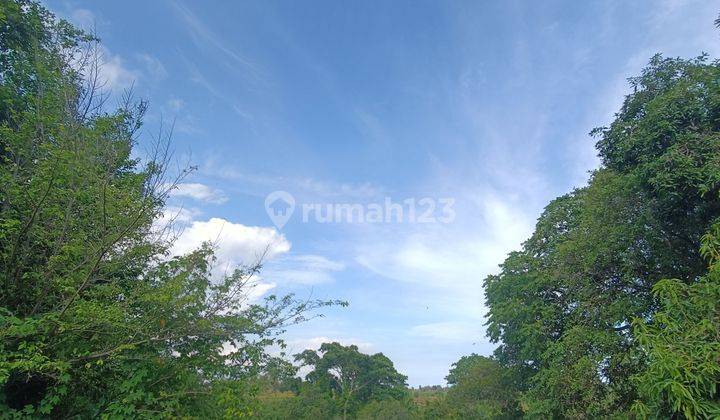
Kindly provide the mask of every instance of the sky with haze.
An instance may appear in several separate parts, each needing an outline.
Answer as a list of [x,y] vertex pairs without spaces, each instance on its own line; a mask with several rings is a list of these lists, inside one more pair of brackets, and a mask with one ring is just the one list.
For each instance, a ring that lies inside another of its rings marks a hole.
[[[173,250],[186,253],[206,240],[217,240],[219,271],[254,259],[267,247],[265,266],[252,297],[295,292],[300,298],[347,299],[349,307],[324,310],[325,316],[287,330],[288,352],[295,353],[327,341],[356,344],[365,352],[384,352],[413,386],[443,383],[450,365],[464,354],[491,354],[494,347],[485,336],[482,281],[532,233],[535,221],[548,201],[586,183],[591,170],[599,166],[589,130],[609,123],[628,90],[627,78],[638,73],[654,53],[692,58],[703,51],[720,58],[720,32],[712,24],[720,9],[718,1],[328,1],[46,1],[54,13],[86,29],[94,29],[103,41],[105,87],[115,98],[132,85],[136,97],[147,99],[150,105],[139,141],[141,151],[162,125],[173,128],[173,148],[178,161],[197,165],[197,170],[176,190],[167,207],[183,230]],[[282,230],[275,227],[265,211],[265,196],[276,190],[288,191],[298,203],[382,203],[386,200],[454,198],[455,219],[450,223],[304,223],[298,209]]]

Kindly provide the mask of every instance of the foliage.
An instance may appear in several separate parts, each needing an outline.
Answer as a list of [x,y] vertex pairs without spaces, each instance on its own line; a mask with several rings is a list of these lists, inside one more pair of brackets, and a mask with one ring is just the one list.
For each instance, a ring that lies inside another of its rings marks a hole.
[[[521,394],[521,405],[527,416],[587,418],[628,415],[631,405],[648,408],[647,414],[662,415],[681,413],[690,418],[707,412],[716,375],[717,360],[707,355],[718,346],[717,301],[714,296],[718,279],[701,254],[701,240],[720,213],[720,136],[717,125],[720,120],[720,66],[703,56],[693,60],[671,59],[655,56],[639,77],[629,79],[633,88],[611,126],[594,130],[603,167],[594,173],[588,185],[551,202],[539,219],[534,233],[520,251],[509,254],[498,275],[485,279],[489,337],[500,344],[495,355]],[[674,339],[687,338],[687,355],[664,345]],[[693,392],[678,391],[677,383],[693,386]],[[673,365],[684,359],[682,371],[672,370]],[[684,297],[675,302],[670,296]]]
[[[338,343],[323,343],[318,351],[308,350],[295,356],[296,361],[313,369],[301,380],[296,377],[297,369],[282,361],[277,362],[284,367],[282,371],[293,375],[262,374],[259,379],[263,389],[258,397],[259,403],[254,416],[265,419],[278,419],[291,418],[306,419],[329,418],[360,418],[364,419],[405,418],[417,418],[418,411],[410,399],[405,387],[405,377],[397,372],[388,358],[381,354],[368,355],[360,352],[356,346],[343,346]],[[277,372],[278,368],[269,370]]]
[[387,399],[385,400],[379,400],[371,401],[362,407],[357,414],[357,418],[363,420],[380,420],[391,419],[404,420],[416,418],[415,407],[407,400]]
[[304,382],[297,393],[287,391],[283,392],[273,391],[265,392],[259,394],[259,404],[253,416],[263,419],[277,419],[277,420],[290,418],[297,419],[329,419],[339,417],[339,410],[335,401],[330,398],[326,393],[317,388]]
[[454,363],[446,379],[450,387],[447,394],[448,403],[462,418],[514,418],[519,414],[517,395],[507,371],[496,361],[487,357],[473,354],[469,356],[463,356],[458,362]]
[[400,399],[406,396],[406,377],[396,371],[391,360],[381,353],[370,355],[362,354],[355,345],[345,346],[335,342],[322,344],[319,351],[307,350],[295,356],[295,359],[303,365],[312,367],[312,371],[305,376],[307,381],[330,395],[332,399],[338,402],[344,418],[350,412],[355,412],[360,404],[374,400],[395,399]]
[[649,321],[638,319],[634,322],[635,333],[640,344],[647,355],[648,363],[647,369],[635,378],[642,397],[634,406],[635,411],[646,416],[651,414],[655,417],[666,417],[679,412],[687,418],[712,418],[720,416],[720,268],[718,251],[720,224],[716,224],[711,232],[704,237],[702,249],[711,261],[711,268],[706,276],[693,284],[686,284],[677,280],[663,280],[655,285],[654,292],[660,303],[660,308]]
[[236,418],[251,413],[254,388],[246,378],[255,376],[268,359],[264,349],[277,341],[284,325],[304,321],[306,312],[334,302],[300,302],[291,296],[270,298],[257,305],[246,298],[261,264],[242,267],[219,279],[211,275],[214,258],[210,245],[184,256],[170,256],[167,232],[154,223],[163,212],[164,198],[186,171],[169,181],[165,170],[169,157],[164,139],[159,139],[149,157],[139,161],[132,153],[147,104],[126,97],[118,110],[106,111],[99,84],[95,40],[54,17],[34,1],[3,1],[0,5],[0,282],[0,411],[18,416],[155,418],[187,415]]

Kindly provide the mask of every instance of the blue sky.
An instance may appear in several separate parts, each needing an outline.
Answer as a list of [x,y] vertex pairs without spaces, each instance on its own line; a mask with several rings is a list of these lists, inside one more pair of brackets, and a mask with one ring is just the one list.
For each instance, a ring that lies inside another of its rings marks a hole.
[[[720,8],[717,1],[589,2],[331,1],[176,2],[164,1],[48,1],[51,10],[85,28],[94,28],[103,40],[105,88],[116,95],[133,84],[136,95],[151,102],[140,144],[156,133],[160,123],[174,124],[173,145],[178,160],[199,166],[167,204],[183,229],[174,251],[186,252],[204,240],[217,239],[221,267],[249,261],[269,245],[266,265],[252,298],[273,293],[349,300],[350,307],[326,310],[324,318],[290,328],[286,335],[291,352],[332,341],[358,344],[363,351],[386,353],[414,385],[442,384],[450,364],[468,353],[490,354],[494,346],[485,338],[482,280],[531,233],[534,223],[548,200],[584,184],[597,163],[589,130],[608,123],[627,90],[626,78],[636,74],[654,53],[690,57],[704,51],[720,57],[720,35],[712,23]],[[290,192],[299,206],[305,203],[381,203],[385,200],[453,198],[456,217],[449,223],[303,223],[298,211],[280,231],[265,212],[265,197],[276,189]]]

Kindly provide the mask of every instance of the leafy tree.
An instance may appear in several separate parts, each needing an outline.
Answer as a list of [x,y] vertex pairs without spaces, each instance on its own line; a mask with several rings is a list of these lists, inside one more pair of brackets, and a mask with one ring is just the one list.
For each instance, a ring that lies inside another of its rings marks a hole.
[[456,385],[463,378],[468,375],[473,366],[480,364],[487,358],[474,353],[468,356],[462,356],[457,362],[453,363],[448,374],[445,379],[449,386]]
[[[600,417],[627,414],[634,401],[650,398],[646,385],[635,380],[646,376],[648,362],[653,373],[662,347],[651,343],[657,332],[653,328],[633,330],[633,320],[667,321],[667,293],[676,293],[671,285],[688,285],[688,296],[709,297],[698,284],[711,284],[714,280],[700,251],[701,239],[720,214],[720,136],[717,123],[720,119],[720,66],[703,56],[693,60],[671,59],[655,56],[640,76],[629,80],[633,88],[611,126],[594,130],[603,167],[594,173],[588,186],[552,201],[538,220],[535,232],[520,251],[510,254],[498,275],[485,279],[488,313],[488,333],[491,339],[500,343],[495,358],[510,371],[517,388],[522,392],[522,406],[527,415],[547,417]],[[717,323],[706,323],[691,330],[708,340],[706,349],[715,349]],[[700,305],[695,316],[708,320],[708,308]],[[690,368],[694,373],[701,365]]]
[[310,366],[313,370],[305,376],[307,381],[330,395],[341,407],[343,419],[346,418],[349,412],[355,412],[359,405],[373,400],[400,399],[406,397],[406,377],[396,371],[391,360],[381,353],[370,355],[362,354],[355,345],[345,346],[335,342],[322,344],[319,351],[307,350],[295,356],[295,360],[306,366]]
[[703,253],[711,260],[709,274],[692,285],[676,280],[664,280],[655,284],[654,291],[660,303],[660,308],[653,316],[651,320],[637,319],[634,324],[635,334],[648,359],[647,369],[635,378],[642,398],[634,406],[635,411],[645,416],[651,415],[657,418],[669,417],[678,412],[686,418],[714,418],[720,416],[720,224],[716,224],[703,240]]
[[119,109],[106,111],[98,74],[97,41],[54,16],[35,2],[3,0],[0,4],[0,260],[0,411],[15,416],[90,417],[123,417],[142,418],[197,415],[236,417],[251,412],[253,387],[249,381],[268,359],[264,347],[276,343],[284,325],[305,321],[305,312],[332,302],[300,302],[291,297],[270,297],[258,305],[247,301],[248,292],[261,264],[253,263],[216,280],[211,275],[214,256],[210,245],[184,256],[170,256],[167,231],[156,225],[168,193],[187,170],[170,179],[166,171],[169,156],[165,137],[159,137],[150,155],[141,160],[133,157],[133,150],[147,105],[126,95]]
[[298,368],[288,361],[280,357],[271,357],[263,366],[262,371],[258,373],[257,381],[261,390],[272,392],[289,392],[298,393],[302,381],[298,376]]
[[447,394],[447,403],[461,418],[514,418],[518,416],[519,410],[517,398],[517,393],[514,389],[509,372],[499,363],[493,359],[475,354],[464,356],[453,365],[446,379],[450,387]]

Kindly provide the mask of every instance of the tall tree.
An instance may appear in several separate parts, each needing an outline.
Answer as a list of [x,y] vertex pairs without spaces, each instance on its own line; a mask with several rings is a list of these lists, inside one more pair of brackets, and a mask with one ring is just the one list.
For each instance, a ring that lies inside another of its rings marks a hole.
[[344,419],[351,412],[357,409],[359,404],[373,400],[394,399],[402,398],[406,393],[406,377],[396,371],[391,360],[381,353],[367,355],[359,352],[358,347],[353,345],[347,346],[335,342],[322,344],[319,351],[307,350],[294,357],[303,365],[312,367],[312,371],[305,376],[307,381],[330,393],[335,400],[339,402]]
[[701,254],[701,239],[720,215],[720,85],[720,65],[704,56],[691,60],[671,59],[655,56],[641,75],[630,80],[634,92],[628,96],[610,127],[596,129],[597,147],[604,166],[593,174],[588,186],[552,201],[538,221],[534,235],[502,264],[501,274],[485,279],[489,338],[501,343],[496,353],[497,360],[514,372],[528,415],[567,417],[594,417],[627,413],[634,401],[648,396],[635,379],[652,361],[631,325],[636,319],[654,322],[664,295],[655,287],[666,279],[675,279],[682,284],[692,285],[707,277],[707,261]]
[[0,411],[16,416],[89,417],[160,417],[189,415],[236,416],[250,411],[250,390],[246,380],[268,360],[263,348],[276,342],[284,325],[305,320],[305,312],[331,302],[300,302],[291,297],[270,297],[260,304],[247,301],[251,280],[261,267],[255,261],[219,279],[212,279],[213,249],[207,245],[185,256],[169,256],[170,243],[155,222],[164,210],[164,200],[177,181],[167,177],[168,147],[164,138],[158,139],[153,153],[139,161],[132,153],[147,104],[126,97],[119,109],[106,110],[98,78],[97,41],[55,17],[37,3],[26,0],[0,1],[0,263]]
[[488,357],[473,354],[469,356],[463,356],[452,366],[446,379],[450,388],[447,394],[447,403],[450,408],[450,412],[460,418],[484,418],[489,419],[516,418],[520,414],[516,392],[510,374],[500,363]]

